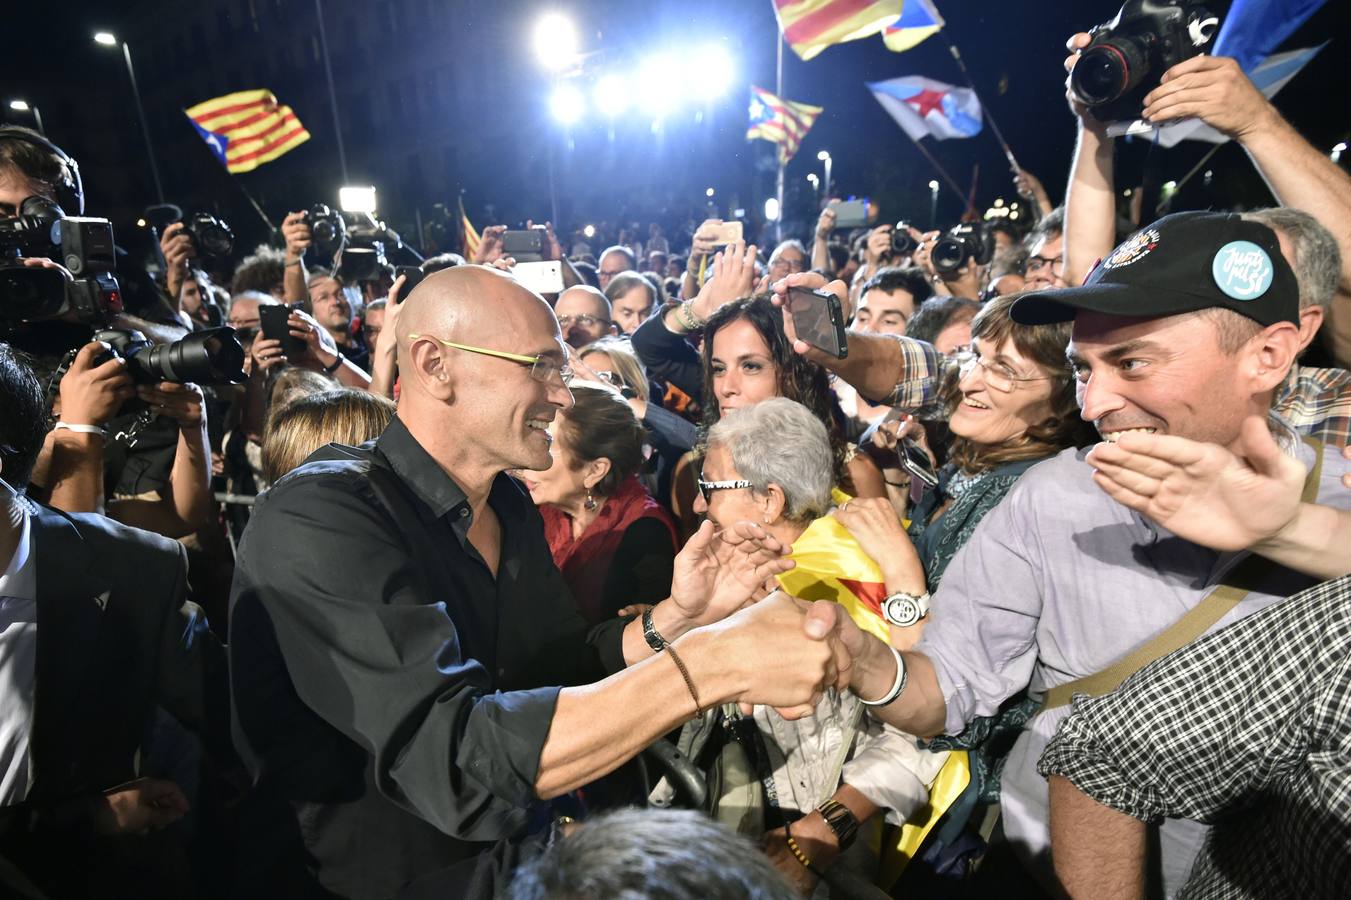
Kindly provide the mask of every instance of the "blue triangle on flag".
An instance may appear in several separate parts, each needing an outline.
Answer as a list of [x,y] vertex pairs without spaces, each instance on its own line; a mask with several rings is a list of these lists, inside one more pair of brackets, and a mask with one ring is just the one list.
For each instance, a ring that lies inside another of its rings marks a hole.
[[207,129],[190,119],[190,123],[203,139],[222,165],[226,165],[226,156],[229,140],[227,136]]

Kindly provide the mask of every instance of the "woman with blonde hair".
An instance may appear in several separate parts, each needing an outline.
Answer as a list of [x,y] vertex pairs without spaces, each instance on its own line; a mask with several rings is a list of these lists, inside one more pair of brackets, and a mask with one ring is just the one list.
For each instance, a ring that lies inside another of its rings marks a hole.
[[361,390],[343,388],[299,396],[272,411],[265,428],[262,444],[262,464],[264,477],[271,483],[302,464],[313,452],[330,443],[358,445],[379,436],[392,420],[396,408],[393,402],[384,397]]

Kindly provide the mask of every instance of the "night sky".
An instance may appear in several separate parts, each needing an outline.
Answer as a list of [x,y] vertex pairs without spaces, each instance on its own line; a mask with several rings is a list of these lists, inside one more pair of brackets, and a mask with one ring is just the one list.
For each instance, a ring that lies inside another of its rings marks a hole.
[[[718,199],[758,211],[772,191],[773,174],[762,163],[771,151],[743,141],[748,84],[774,89],[775,20],[770,0],[647,2],[603,0],[546,4],[509,0],[495,4],[434,3],[485,62],[481,90],[502,90],[502,115],[525,150],[523,171],[481,160],[463,164],[458,172],[472,216],[544,218],[549,201],[541,163],[553,141],[564,224],[616,216],[634,197],[687,204],[701,203],[704,186],[717,186]],[[1111,17],[1119,5],[1113,0],[990,3],[939,1],[948,29],[903,55],[889,52],[878,36],[833,47],[806,64],[785,50],[785,95],[826,108],[789,168],[790,220],[805,222],[811,213],[807,172],[820,172],[817,150],[830,150],[840,193],[874,197],[886,218],[928,219],[928,182],[937,175],[865,88],[863,82],[916,73],[960,85],[961,77],[947,50],[947,40],[960,46],[988,112],[995,116],[1023,165],[1042,178],[1055,201],[1062,198],[1075,127],[1063,99],[1063,43],[1068,36]],[[585,121],[566,136],[546,113],[548,85],[532,54],[529,26],[535,16],[549,8],[567,12],[577,21],[585,49],[602,50],[601,63],[622,69],[655,52],[681,53],[702,42],[721,41],[738,59],[736,85],[695,123],[692,109],[670,117],[656,136],[640,96],[637,116],[611,129]],[[6,17],[21,23],[9,33],[0,67],[0,93],[39,96],[55,110],[54,100],[128,92],[123,75],[87,37],[96,29],[120,27],[113,4],[77,1],[58,4],[24,4]],[[1346,0],[1332,0],[1281,49],[1305,47],[1330,38],[1331,43],[1276,99],[1277,107],[1321,150],[1351,136],[1351,97],[1343,55],[1348,35]],[[1207,166],[1216,174],[1208,186],[1199,177],[1176,198],[1175,208],[1266,204],[1271,200],[1239,147],[1225,145]],[[1016,199],[1003,155],[988,128],[976,138],[930,145],[958,182],[968,186],[979,163],[978,202],[982,210],[997,197]],[[1136,139],[1119,150],[1119,185],[1136,183],[1147,166],[1159,181],[1181,178],[1212,145],[1189,141],[1170,151]],[[99,157],[110,145],[141,140],[133,119],[104,133],[44,110],[49,134],[84,157]],[[315,137],[307,146],[272,164],[272,177],[332,165],[332,150]],[[125,210],[136,204],[129,183],[90,185],[90,197]],[[275,215],[313,202],[310,196],[286,197],[273,190],[266,204]],[[939,218],[956,219],[963,201],[944,188]],[[160,9],[169,23],[178,4],[142,2],[134,9]],[[331,115],[323,105],[296,111],[308,123]],[[385,172],[354,173],[382,188]],[[262,85],[250,72],[238,89]],[[231,48],[211,47],[226,65]],[[22,114],[2,110],[8,121],[25,122]],[[392,209],[390,217],[409,219],[409,209]],[[312,11],[310,0],[283,0]],[[1221,15],[1229,4],[1219,1],[1211,9]],[[284,85],[273,88],[285,104]]]

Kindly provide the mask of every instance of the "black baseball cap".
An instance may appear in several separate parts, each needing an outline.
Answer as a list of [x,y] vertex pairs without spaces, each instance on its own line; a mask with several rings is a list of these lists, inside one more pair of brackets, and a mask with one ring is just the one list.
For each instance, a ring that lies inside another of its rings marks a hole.
[[1082,286],[1031,292],[1020,297],[1010,308],[1011,319],[1026,326],[1071,321],[1080,309],[1117,315],[1147,317],[1165,316],[1218,307],[1232,310],[1265,326],[1281,322],[1299,323],[1299,292],[1297,279],[1283,255],[1275,231],[1260,222],[1246,220],[1234,213],[1186,212],[1169,215],[1136,232],[1096,265]]

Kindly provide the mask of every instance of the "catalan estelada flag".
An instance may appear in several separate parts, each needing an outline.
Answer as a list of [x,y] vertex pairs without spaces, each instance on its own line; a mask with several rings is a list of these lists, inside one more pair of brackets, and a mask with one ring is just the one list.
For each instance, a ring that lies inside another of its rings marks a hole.
[[795,155],[803,138],[824,108],[785,100],[763,89],[752,86],[749,113],[747,140],[764,139],[778,144],[780,161],[785,165]]
[[459,200],[459,210],[461,234],[461,251],[467,262],[472,262],[481,241],[481,236],[471,223],[464,209],[462,196]]
[[904,8],[899,18],[888,25],[883,32],[884,44],[893,51],[902,52],[915,46],[941,29],[946,24],[931,0],[905,0]]
[[310,139],[310,135],[289,106],[279,105],[274,95],[266,88],[232,93],[203,102],[184,111],[186,115],[217,158],[233,174],[247,172],[264,163],[272,161]]
[[877,34],[896,21],[902,12],[903,0],[773,0],[781,32],[792,48],[804,61],[813,58],[828,46]]

